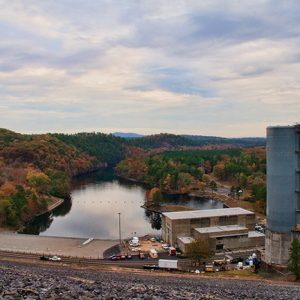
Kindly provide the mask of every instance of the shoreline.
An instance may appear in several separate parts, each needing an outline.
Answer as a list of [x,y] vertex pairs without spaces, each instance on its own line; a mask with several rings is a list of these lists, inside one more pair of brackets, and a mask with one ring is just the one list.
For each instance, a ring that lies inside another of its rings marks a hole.
[[51,212],[56,208],[63,204],[63,202],[66,200],[62,198],[51,197],[53,198],[51,199],[55,199],[55,202],[50,205],[48,205],[46,209],[43,211],[33,216],[31,220],[33,220],[35,218]]
[[[213,193],[207,188],[204,192],[202,191],[198,193],[194,191],[191,191],[187,193],[180,193],[176,192],[170,193],[172,192],[161,191],[162,194],[167,194],[165,195],[173,196],[177,195],[179,196],[183,196],[185,195],[189,197],[202,198],[207,198],[216,200],[221,202],[227,207],[237,207],[239,206],[246,209],[251,210],[261,218],[265,218],[266,217],[263,213],[258,212],[252,207],[250,202],[245,201],[242,199],[238,200],[234,198],[228,196],[223,193],[219,193],[218,191],[213,192]],[[122,179],[131,182],[143,184],[149,186],[149,190],[156,187],[151,186],[144,182],[133,178],[125,177],[121,175],[116,173],[117,176]]]

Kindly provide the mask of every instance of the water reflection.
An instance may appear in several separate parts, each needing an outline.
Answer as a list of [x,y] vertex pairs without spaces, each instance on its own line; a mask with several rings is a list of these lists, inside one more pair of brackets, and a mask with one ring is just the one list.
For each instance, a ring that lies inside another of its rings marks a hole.
[[41,232],[46,231],[50,226],[53,220],[53,218],[50,218],[50,213],[47,214],[39,217],[38,217],[33,221],[26,227],[24,229],[19,232],[25,234],[30,234],[39,235],[40,233]]
[[54,217],[60,216],[64,216],[68,214],[72,207],[72,200],[70,197],[69,199],[65,199],[64,203],[60,206],[55,209],[50,213],[47,213],[41,216],[37,217],[31,222],[21,231],[19,232],[26,234],[31,234],[38,235],[41,233],[46,231],[51,225],[54,219]]
[[[37,234],[49,236],[92,237],[106,239],[118,239],[118,213],[121,212],[121,229],[123,238],[132,237],[133,234],[140,236],[151,233],[156,235],[160,234],[161,224],[161,219],[159,213],[150,213],[141,207],[144,203],[146,191],[145,186],[116,178],[111,170],[103,172],[95,173],[89,176],[81,177],[74,180],[71,198],[53,212],[53,220],[46,215],[35,220],[32,224],[25,229],[25,233]],[[190,198],[182,196],[170,196],[164,195],[164,204],[185,205],[198,209],[218,208],[222,207],[222,203],[207,199],[200,200],[196,198]]]
[[151,228],[156,230],[160,230],[162,225],[161,216],[160,214],[156,212],[152,212],[147,210],[145,210],[145,215],[146,217],[149,221],[151,225]]

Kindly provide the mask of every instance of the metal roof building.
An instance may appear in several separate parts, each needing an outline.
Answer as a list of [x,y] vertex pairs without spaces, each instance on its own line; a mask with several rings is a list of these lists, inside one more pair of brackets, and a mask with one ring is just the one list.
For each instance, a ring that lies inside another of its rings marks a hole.
[[255,226],[255,214],[252,212],[242,208],[237,207],[233,208],[229,208],[202,210],[171,212],[162,213],[162,238],[167,242],[174,246],[177,245],[184,251],[186,250],[186,246],[191,243],[194,239],[202,238],[208,240],[212,250],[221,250],[227,248],[235,249],[250,246],[248,245],[261,246],[264,242],[264,235],[250,239],[248,235],[249,231],[253,231]]
[[189,211],[169,212],[163,213],[164,216],[172,220],[194,219],[204,218],[219,217],[226,216],[247,215],[254,215],[254,213],[252,212],[239,207],[234,207],[236,208],[223,208],[219,209],[197,210]]

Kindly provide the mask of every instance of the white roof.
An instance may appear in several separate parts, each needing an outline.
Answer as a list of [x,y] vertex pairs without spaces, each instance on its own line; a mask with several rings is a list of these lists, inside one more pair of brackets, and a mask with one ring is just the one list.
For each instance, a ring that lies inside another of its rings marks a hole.
[[184,244],[189,244],[193,242],[194,240],[194,238],[190,237],[180,237],[176,238],[179,240]]
[[238,225],[227,225],[225,226],[215,226],[211,227],[195,228],[196,231],[200,233],[217,233],[231,231],[233,232],[243,230],[248,230],[246,227]]
[[242,208],[236,207],[234,208],[223,208],[219,209],[197,210],[189,211],[167,212],[161,214],[172,220],[187,219],[192,219],[205,218],[214,217],[227,216],[242,215],[255,214],[252,212],[244,209]]
[[257,237],[262,237],[266,235],[262,233],[257,231],[249,231],[248,234],[249,239],[250,238]]

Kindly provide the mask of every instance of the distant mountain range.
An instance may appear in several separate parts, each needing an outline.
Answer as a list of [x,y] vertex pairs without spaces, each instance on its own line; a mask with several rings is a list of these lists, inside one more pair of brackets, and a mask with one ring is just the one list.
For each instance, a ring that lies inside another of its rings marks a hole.
[[232,138],[228,138],[213,136],[191,135],[177,135],[164,133],[151,135],[144,135],[133,133],[128,133],[116,132],[112,135],[119,137],[127,139],[129,143],[135,146],[147,149],[163,147],[174,147],[187,146],[191,147],[209,145],[232,145],[236,147],[265,146],[266,142],[266,138],[258,137]]
[[117,137],[126,138],[139,138],[145,136],[140,134],[134,133],[127,133],[119,132],[115,132],[111,134]]

